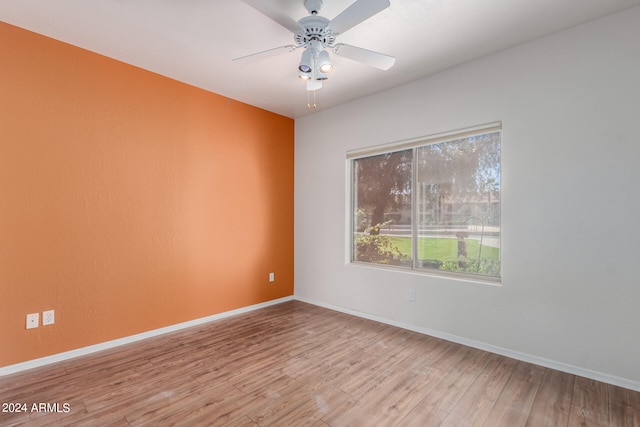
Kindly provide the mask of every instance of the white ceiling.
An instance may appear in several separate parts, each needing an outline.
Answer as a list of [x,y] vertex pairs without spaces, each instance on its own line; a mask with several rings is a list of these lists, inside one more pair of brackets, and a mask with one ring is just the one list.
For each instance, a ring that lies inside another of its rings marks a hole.
[[[0,20],[107,56],[213,92],[290,117],[299,117],[312,113],[307,108],[307,93],[303,82],[296,77],[301,50],[253,63],[232,62],[233,58],[283,45],[294,44],[291,32],[239,0],[0,0]],[[414,80],[471,60],[640,4],[640,0],[391,0],[391,6],[377,15],[339,36],[337,41],[389,54],[397,58],[395,66],[386,72],[333,55],[334,72],[317,95],[318,109],[324,109]],[[271,0],[296,21],[307,15],[302,0]],[[320,15],[332,19],[355,0],[326,0]]]

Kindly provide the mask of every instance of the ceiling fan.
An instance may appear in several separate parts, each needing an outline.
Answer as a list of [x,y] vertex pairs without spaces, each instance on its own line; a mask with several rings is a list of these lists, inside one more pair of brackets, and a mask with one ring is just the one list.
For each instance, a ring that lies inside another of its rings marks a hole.
[[246,3],[289,30],[293,33],[295,45],[282,46],[234,59],[234,61],[253,61],[304,48],[298,68],[298,76],[307,81],[307,91],[314,91],[322,88],[322,81],[328,79],[328,75],[333,69],[328,50],[336,54],[374,67],[383,70],[387,70],[395,64],[395,57],[342,43],[335,43],[337,36],[345,32],[390,6],[390,0],[357,0],[341,13],[331,20],[318,15],[323,5],[323,0],[304,0],[304,5],[310,15],[296,21],[278,9],[273,0],[242,0]]

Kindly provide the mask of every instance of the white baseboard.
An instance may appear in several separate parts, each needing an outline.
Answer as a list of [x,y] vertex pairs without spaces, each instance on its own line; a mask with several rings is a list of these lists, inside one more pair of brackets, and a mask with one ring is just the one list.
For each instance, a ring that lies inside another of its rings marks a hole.
[[640,392],[640,382],[635,381],[555,361],[473,340],[426,328],[422,328],[388,319],[382,317],[319,302],[295,295],[294,299],[304,302],[332,310],[382,323],[442,339],[515,359],[567,373],[583,377]]
[[126,337],[77,349],[40,358],[24,362],[3,367],[0,367],[0,377],[30,369],[78,357],[142,340],[187,328],[218,320],[285,302],[295,299],[293,296],[289,296],[225,312],[157,329]]
[[488,344],[441,332],[395,321],[378,316],[319,302],[298,296],[290,296],[225,312],[130,336],[61,353],[3,367],[0,367],[0,377],[38,367],[86,355],[168,333],[260,309],[295,299],[304,302],[332,310],[394,326],[497,354],[545,367],[576,375],[640,392],[640,382],[635,381],[590,370]]

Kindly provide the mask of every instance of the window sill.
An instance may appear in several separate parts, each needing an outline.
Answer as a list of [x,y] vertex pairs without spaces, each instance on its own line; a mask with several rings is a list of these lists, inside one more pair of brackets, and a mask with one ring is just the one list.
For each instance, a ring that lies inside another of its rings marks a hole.
[[502,286],[502,278],[495,278],[478,275],[461,273],[437,272],[424,269],[415,269],[410,267],[396,266],[384,264],[367,263],[365,262],[352,261],[345,264],[350,267],[373,269],[391,271],[429,277],[480,284],[496,286]]

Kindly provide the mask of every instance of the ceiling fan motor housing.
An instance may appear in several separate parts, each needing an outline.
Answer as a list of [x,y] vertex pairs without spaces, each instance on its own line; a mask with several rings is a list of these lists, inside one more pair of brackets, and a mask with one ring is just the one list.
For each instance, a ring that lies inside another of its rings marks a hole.
[[325,46],[331,47],[335,42],[335,36],[328,26],[330,21],[326,18],[316,15],[312,15],[307,17],[302,18],[298,22],[304,29],[303,31],[299,31],[294,34],[294,40],[298,46],[303,46],[312,41],[317,41],[321,43]]

